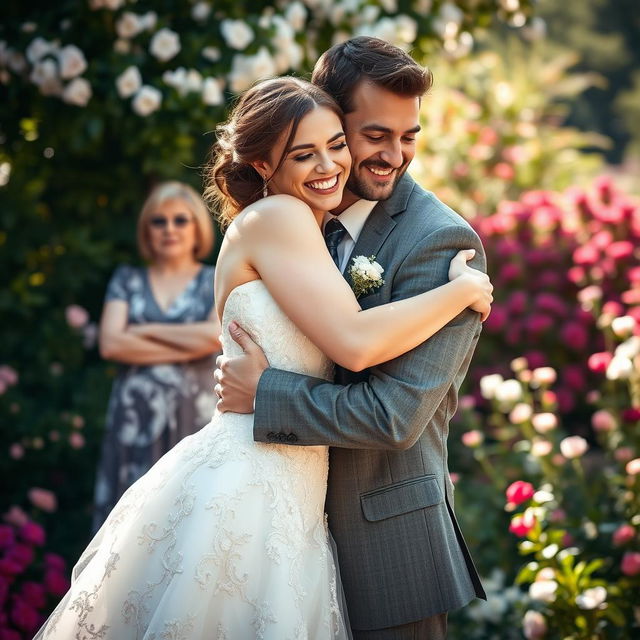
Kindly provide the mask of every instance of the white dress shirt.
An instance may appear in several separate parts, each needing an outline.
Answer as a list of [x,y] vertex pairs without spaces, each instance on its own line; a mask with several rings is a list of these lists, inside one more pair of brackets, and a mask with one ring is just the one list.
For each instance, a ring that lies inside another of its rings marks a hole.
[[337,218],[347,231],[344,235],[337,249],[339,261],[339,269],[344,272],[351,254],[366,221],[371,212],[378,202],[360,199],[342,212],[337,217],[328,212],[325,215],[323,222],[323,230],[328,221],[333,218]]

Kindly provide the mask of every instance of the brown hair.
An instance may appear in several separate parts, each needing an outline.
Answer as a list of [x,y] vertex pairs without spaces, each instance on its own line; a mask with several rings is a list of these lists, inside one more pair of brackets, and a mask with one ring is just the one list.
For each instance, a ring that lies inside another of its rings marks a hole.
[[217,142],[212,149],[211,160],[205,171],[204,198],[216,212],[222,226],[226,227],[241,210],[261,198],[264,184],[263,178],[250,163],[268,159],[270,153],[285,132],[289,131],[284,151],[277,164],[274,173],[279,169],[294,138],[299,124],[304,116],[318,106],[329,108],[342,120],[342,113],[335,100],[320,88],[306,81],[292,77],[280,77],[259,82],[242,95],[233,109],[228,120],[217,128]]
[[432,86],[432,74],[430,70],[420,65],[408,54],[394,45],[377,38],[366,36],[353,38],[333,46],[320,57],[313,70],[312,82],[323,89],[336,99],[345,114],[353,111],[352,101],[354,90],[361,81],[366,80],[395,94],[411,97],[422,97]]
[[160,205],[169,200],[180,200],[184,202],[193,216],[196,227],[196,243],[193,257],[199,260],[207,257],[213,248],[214,240],[214,231],[211,216],[204,202],[197,192],[190,185],[176,181],[168,181],[159,184],[154,187],[144,203],[138,218],[137,227],[137,242],[139,251],[143,258],[152,261],[155,257],[150,244],[148,224],[150,218]]

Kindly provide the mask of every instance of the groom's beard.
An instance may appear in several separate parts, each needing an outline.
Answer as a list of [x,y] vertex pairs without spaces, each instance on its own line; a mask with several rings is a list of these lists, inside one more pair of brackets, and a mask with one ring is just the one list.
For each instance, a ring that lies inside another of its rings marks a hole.
[[359,198],[372,201],[383,201],[389,199],[393,193],[399,181],[408,168],[409,162],[394,170],[389,176],[389,182],[385,184],[377,184],[373,182],[373,178],[368,177],[364,172],[368,172],[367,166],[386,170],[392,168],[388,164],[377,161],[366,161],[360,164],[357,172],[352,170],[346,183],[346,188],[352,193]]

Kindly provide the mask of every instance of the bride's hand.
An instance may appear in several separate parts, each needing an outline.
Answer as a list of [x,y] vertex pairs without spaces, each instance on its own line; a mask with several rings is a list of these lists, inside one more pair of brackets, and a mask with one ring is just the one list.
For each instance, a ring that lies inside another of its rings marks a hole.
[[468,266],[467,262],[475,256],[475,250],[471,249],[459,251],[451,261],[449,271],[449,279],[452,280],[459,278],[464,278],[471,283],[474,294],[473,299],[469,307],[473,310],[481,314],[481,320],[484,322],[490,313],[493,300],[492,292],[493,287],[488,276],[484,273]]

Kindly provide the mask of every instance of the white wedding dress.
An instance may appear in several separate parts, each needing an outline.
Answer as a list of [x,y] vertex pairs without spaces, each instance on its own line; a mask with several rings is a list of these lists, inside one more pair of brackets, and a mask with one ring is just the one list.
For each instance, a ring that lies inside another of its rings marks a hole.
[[[342,605],[339,579],[324,514],[328,461],[328,448],[255,443],[252,432],[253,416],[216,412],[208,426],[181,441],[124,494],[74,567],[71,588],[35,638],[39,639],[176,640],[336,640],[350,637]],[[235,319],[259,342],[272,366],[328,379],[332,376],[332,364],[283,314],[260,279],[239,286],[229,294],[224,312],[223,352],[231,356],[241,351],[225,329],[230,320]]]

